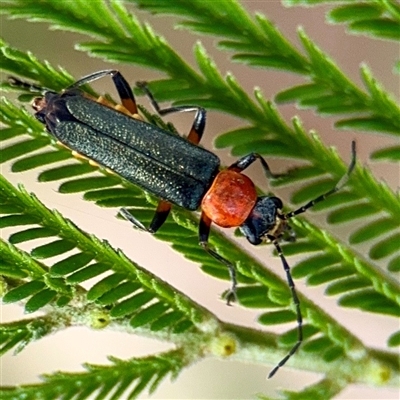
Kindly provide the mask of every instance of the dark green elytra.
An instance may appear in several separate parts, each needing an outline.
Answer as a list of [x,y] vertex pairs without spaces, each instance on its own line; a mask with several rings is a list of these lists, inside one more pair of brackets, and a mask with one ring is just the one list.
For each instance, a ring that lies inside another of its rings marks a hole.
[[58,121],[53,127],[52,132],[57,139],[70,148],[106,167],[128,180],[160,198],[190,210],[198,209],[202,199],[218,172],[220,161],[218,157],[209,151],[189,142],[185,139],[153,125],[131,117],[84,97],[75,90],[46,99],[49,105],[53,99]]

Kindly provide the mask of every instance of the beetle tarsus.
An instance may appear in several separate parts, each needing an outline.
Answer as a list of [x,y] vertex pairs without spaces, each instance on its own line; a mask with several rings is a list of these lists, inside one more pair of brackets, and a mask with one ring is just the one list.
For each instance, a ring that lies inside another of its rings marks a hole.
[[149,233],[153,233],[152,230],[151,230],[145,226],[136,218],[125,208],[121,208],[120,211],[121,216],[127,220],[132,223],[132,224],[135,228]]
[[232,288],[226,293],[225,298],[226,296],[226,305],[228,306],[232,306],[232,303],[236,302],[237,298],[237,294],[235,289],[234,291]]
[[281,247],[278,242],[278,239],[271,236],[269,238],[274,245],[280,258],[285,271],[288,285],[291,291],[292,297],[296,312],[297,324],[297,342],[293,346],[289,352],[272,370],[268,375],[268,379],[272,377],[276,373],[280,367],[282,367],[297,350],[301,344],[303,340],[303,322],[302,315],[300,307],[300,302],[298,297],[293,279],[291,275],[290,268],[288,263],[282,251]]
[[227,300],[227,305],[231,305],[231,302],[236,300],[237,296],[236,290],[237,286],[236,271],[234,265],[226,259],[218,254],[218,253],[209,247],[208,242],[204,241],[200,241],[199,243],[204,250],[228,268],[228,270],[231,282],[231,287],[228,292],[226,296]]
[[287,355],[272,369],[268,375],[268,379],[272,378],[276,373],[279,369],[281,367],[285,364],[288,360],[297,350],[301,343],[299,340],[293,347]]

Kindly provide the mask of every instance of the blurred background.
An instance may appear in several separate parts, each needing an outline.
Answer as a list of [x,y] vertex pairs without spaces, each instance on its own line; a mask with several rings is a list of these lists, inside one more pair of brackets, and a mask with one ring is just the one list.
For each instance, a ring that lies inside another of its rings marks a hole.
[[[80,195],[64,195],[57,193],[58,183],[37,183],[37,171],[15,174],[11,174],[9,164],[3,164],[0,171],[13,183],[23,183],[28,191],[32,191],[51,209],[56,209],[84,230],[110,242],[113,247],[121,249],[140,264],[215,313],[222,320],[253,327],[257,313],[236,306],[227,308],[220,295],[227,287],[227,282],[218,281],[202,273],[198,267],[150,236],[133,230],[129,224],[115,218],[117,210],[101,209],[83,201]],[[112,355],[123,359],[154,353],[169,347],[165,344],[152,340],[116,332],[96,331],[74,327],[31,344],[17,356],[8,353],[1,361],[1,384],[6,385],[38,382],[38,375],[55,371],[79,371],[83,362],[107,364],[106,355]],[[389,92],[399,96],[399,77],[392,74],[392,67],[399,52],[398,44],[359,36],[346,35],[344,26],[327,25],[325,21],[326,7],[286,9],[278,0],[264,1],[242,1],[243,6],[251,13],[258,11],[266,15],[297,47],[301,48],[295,27],[303,26],[307,34],[326,52],[333,58],[349,77],[362,87],[359,69],[361,62],[366,62],[375,76]],[[295,371],[286,366],[271,380],[266,380],[268,369],[255,365],[208,359],[190,367],[180,375],[176,381],[165,380],[151,399],[237,399],[254,398],[258,392],[273,396],[280,389],[297,390],[316,381],[318,376],[312,373]],[[74,43],[89,40],[79,35],[49,30],[46,23],[28,23],[22,20],[11,21],[1,16],[1,35],[6,42],[21,50],[29,50],[39,58],[61,66],[77,78],[105,68],[118,68],[130,83],[163,77],[159,72],[137,67],[105,63],[74,50]],[[216,50],[212,39],[173,29],[175,19],[171,17],[156,17],[134,10],[141,19],[148,22],[190,63],[194,66],[193,47],[199,39],[212,56],[223,75],[230,71],[249,94],[259,86],[268,100],[279,91],[304,82],[300,77],[281,72],[250,69],[243,65],[230,63],[229,53]],[[292,104],[278,107],[288,122],[294,115],[299,115],[306,129],[317,131],[324,143],[337,147],[344,160],[349,161],[351,140],[356,139],[359,160],[370,167],[376,175],[397,191],[400,185],[400,172],[397,166],[370,162],[367,157],[371,151],[394,141],[388,137],[333,130],[334,118],[319,118],[311,111],[297,110]],[[296,281],[297,288],[330,313],[368,345],[383,348],[388,337],[399,325],[398,320],[337,307],[334,298],[324,298],[323,288],[305,287],[302,281]],[[226,115],[210,111],[203,143],[206,148],[211,149],[214,136],[241,126],[243,122]],[[398,390],[361,387],[353,385],[335,399],[399,399]],[[270,247],[251,248],[242,239],[240,243],[284,277],[280,261],[272,258]],[[1,308],[2,323],[25,317],[20,307],[8,305]],[[170,118],[180,132],[187,133],[194,115],[177,115]],[[248,172],[264,190],[268,187],[258,165]],[[270,164],[273,171],[285,171],[289,166],[286,160],[271,159]],[[111,83],[106,79],[95,83],[96,90],[114,93]],[[227,165],[234,160],[227,149],[217,153]],[[279,193],[285,202],[288,193]],[[289,257],[289,263],[296,261]]]

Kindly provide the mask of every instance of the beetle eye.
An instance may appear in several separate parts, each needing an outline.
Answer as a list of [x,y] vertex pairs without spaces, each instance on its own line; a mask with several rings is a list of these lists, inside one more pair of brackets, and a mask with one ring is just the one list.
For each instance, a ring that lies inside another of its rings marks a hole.
[[275,204],[276,208],[281,210],[283,208],[283,204],[281,199],[277,197],[269,197],[269,201],[270,200]]
[[45,115],[45,113],[41,111],[40,111],[35,114],[35,118],[39,121],[44,124],[46,124]]

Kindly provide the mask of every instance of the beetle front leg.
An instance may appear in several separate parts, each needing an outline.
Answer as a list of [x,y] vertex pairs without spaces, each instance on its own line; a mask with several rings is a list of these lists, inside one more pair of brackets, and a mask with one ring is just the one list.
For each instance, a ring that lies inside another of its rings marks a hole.
[[268,164],[266,161],[260,154],[256,153],[251,153],[241,158],[237,161],[231,165],[230,165],[228,169],[233,170],[239,172],[241,172],[252,164],[258,159],[260,161],[266,175],[268,179],[275,179],[282,175],[272,174],[274,173],[272,173]]
[[236,271],[234,265],[229,261],[220,255],[215,251],[209,247],[208,239],[210,230],[211,223],[212,221],[202,212],[199,227],[199,243],[202,248],[209,254],[227,267],[230,277],[231,283],[231,287],[228,292],[226,296],[227,301],[227,305],[229,305],[236,300],[237,296],[236,291],[237,286]]
[[282,367],[297,350],[300,346],[303,341],[303,319],[300,306],[300,302],[298,297],[293,279],[291,273],[290,268],[280,246],[277,238],[273,236],[268,235],[268,239],[273,243],[281,259],[283,267],[285,272],[288,285],[291,291],[293,303],[294,303],[297,321],[297,340],[296,342],[287,354],[271,371],[268,376],[268,379],[272,378],[281,366]]

